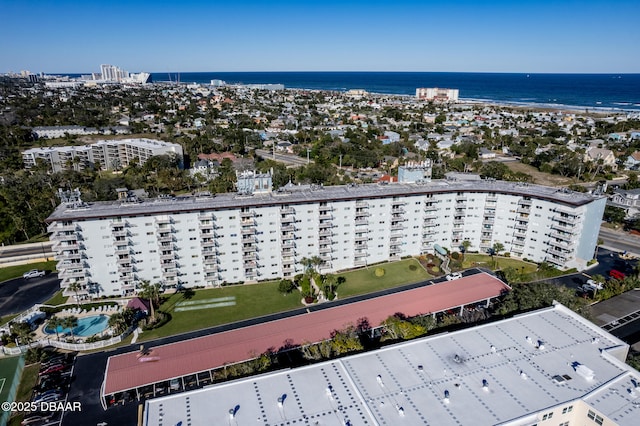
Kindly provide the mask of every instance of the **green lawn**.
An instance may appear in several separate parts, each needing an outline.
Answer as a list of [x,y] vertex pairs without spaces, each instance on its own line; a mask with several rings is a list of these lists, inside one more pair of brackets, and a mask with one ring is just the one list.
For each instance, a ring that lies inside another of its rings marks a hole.
[[[369,293],[395,287],[402,285],[421,281],[432,278],[424,269],[416,259],[408,259],[397,262],[380,264],[361,269],[340,274],[338,275],[346,278],[346,282],[338,287],[337,293],[339,298],[342,298]],[[383,276],[379,277],[375,275],[376,268],[383,268],[385,272]]]
[[48,271],[54,271],[56,267],[57,261],[50,261],[48,262],[42,262],[11,266],[0,268],[0,282],[2,282],[10,279],[22,277],[23,273],[33,269],[36,269]]
[[[278,282],[266,282],[257,284],[231,286],[214,289],[197,290],[191,298],[185,299],[183,293],[172,294],[162,305],[160,310],[171,314],[171,320],[160,328],[144,332],[140,337],[140,341],[148,340],[257,317],[302,307],[302,296],[297,290],[287,295],[283,295],[277,291]],[[337,289],[340,298],[367,293],[427,279],[430,277],[414,258],[397,262],[384,264],[341,274],[348,280]],[[377,267],[385,268],[385,276],[376,277],[374,272]],[[228,306],[219,306],[227,303],[234,305]],[[191,310],[179,311],[186,308]]]
[[[266,282],[255,284],[231,286],[213,289],[197,290],[192,298],[184,299],[184,293],[173,294],[162,305],[160,310],[171,314],[171,321],[159,328],[154,330],[146,331],[140,336],[140,340],[146,340],[168,336],[241,320],[294,309],[303,306],[301,302],[302,296],[297,290],[285,296],[278,292],[278,282]],[[214,306],[209,307],[205,305],[222,305],[228,303],[232,306]],[[194,310],[178,311],[185,308]],[[188,303],[182,307],[179,303]]]
[[56,292],[52,298],[42,303],[45,305],[57,306],[60,305],[67,303],[67,301],[68,297],[62,295],[62,290]]
[[[22,373],[16,396],[16,401],[29,401],[33,392],[33,388],[37,383],[40,364],[36,363],[25,367]],[[24,414],[18,414],[11,418],[8,424],[9,426],[16,425],[20,425],[20,422],[24,419]]]
[[517,259],[495,256],[492,262],[491,256],[482,254],[466,254],[463,263],[463,268],[465,269],[477,266],[488,268],[493,270],[504,269],[509,267],[513,267],[520,272],[526,274],[531,273],[536,271],[538,266],[536,264],[522,261]]

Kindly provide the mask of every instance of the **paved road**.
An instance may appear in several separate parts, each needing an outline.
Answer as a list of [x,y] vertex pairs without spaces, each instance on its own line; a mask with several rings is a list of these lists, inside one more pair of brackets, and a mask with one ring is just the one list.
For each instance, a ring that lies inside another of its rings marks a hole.
[[[302,158],[292,154],[284,154],[276,152],[275,157],[272,151],[256,149],[256,154],[266,159],[270,159],[275,161],[284,163],[288,165],[295,166],[301,166],[307,164],[307,158]],[[309,161],[313,164],[313,159]]]
[[26,280],[22,278],[18,278],[0,283],[0,316],[22,312],[30,308],[37,303],[41,303],[51,298],[60,288],[60,281],[56,273],[48,273],[45,277]]
[[626,251],[633,253],[640,254],[640,236],[633,235],[625,232],[615,231],[608,228],[601,227],[599,237],[603,241],[603,245],[614,248],[621,252]]
[[35,243],[19,245],[4,246],[0,247],[0,258],[7,257],[11,257],[29,255],[42,255],[46,258],[46,255],[51,253],[52,242],[45,242],[41,243]]

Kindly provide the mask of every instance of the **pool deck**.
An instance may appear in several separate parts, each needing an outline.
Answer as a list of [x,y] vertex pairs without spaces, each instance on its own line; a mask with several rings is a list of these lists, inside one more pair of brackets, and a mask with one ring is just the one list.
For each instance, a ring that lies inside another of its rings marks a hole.
[[[120,304],[116,307],[112,307],[109,309],[102,310],[98,308],[87,310],[76,307],[67,308],[55,314],[55,316],[63,319],[67,317],[74,316],[79,319],[100,315],[104,315],[109,316],[114,313],[119,312],[124,308]],[[34,331],[35,335],[33,340],[40,340],[57,339],[61,341],[67,341],[68,334],[63,334],[61,332],[58,339],[55,333],[51,334],[45,332],[44,329],[46,328],[48,320],[53,316],[49,316],[45,322]],[[85,339],[91,336],[75,336],[75,343],[84,343]],[[107,327],[101,333],[107,332],[111,329]]]

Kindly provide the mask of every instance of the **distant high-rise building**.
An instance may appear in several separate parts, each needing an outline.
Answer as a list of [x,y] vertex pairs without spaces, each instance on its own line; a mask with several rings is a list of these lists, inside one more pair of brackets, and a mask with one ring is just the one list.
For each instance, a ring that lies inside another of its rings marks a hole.
[[454,102],[458,100],[459,94],[459,89],[432,88],[416,88],[416,98],[420,100],[434,101],[441,102]]
[[118,67],[111,65],[105,64],[101,64],[101,79],[107,81],[116,82],[120,82],[121,80],[129,77],[129,73],[127,71],[123,70]]

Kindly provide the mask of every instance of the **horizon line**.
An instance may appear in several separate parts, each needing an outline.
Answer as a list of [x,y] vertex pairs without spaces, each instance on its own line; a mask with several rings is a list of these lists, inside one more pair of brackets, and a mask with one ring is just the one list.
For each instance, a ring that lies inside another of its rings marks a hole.
[[[313,70],[295,70],[263,71],[218,71],[128,71],[134,73],[146,72],[152,74],[168,74],[191,73],[260,73],[264,74],[269,73],[393,73],[436,74],[512,74],[535,75],[640,75],[640,72],[532,72],[510,71],[396,71],[388,71],[370,70],[366,71],[344,70],[333,70],[329,71]],[[36,74],[42,73],[45,74],[58,75],[73,74],[84,75],[91,74],[94,72],[37,72]],[[19,73],[14,71],[4,73]]]

